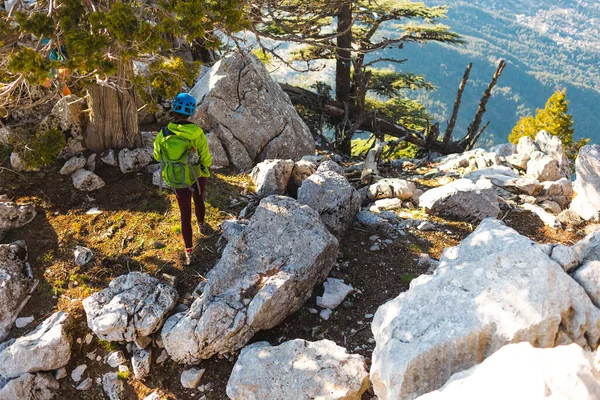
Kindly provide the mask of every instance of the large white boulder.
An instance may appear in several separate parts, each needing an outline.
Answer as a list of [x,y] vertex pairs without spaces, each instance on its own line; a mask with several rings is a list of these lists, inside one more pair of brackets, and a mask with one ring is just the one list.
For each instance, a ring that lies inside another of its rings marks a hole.
[[19,228],[31,222],[36,217],[35,204],[17,204],[11,201],[5,196],[0,196],[0,240],[2,240],[6,232],[10,230]]
[[600,310],[595,307],[583,289],[547,254],[547,250],[497,220],[487,219],[458,246],[446,249],[434,274],[412,280],[410,289],[379,308],[372,323],[372,329],[376,342],[372,360],[371,377],[376,394],[380,400],[413,399],[420,395],[439,388],[455,373],[480,363],[503,346],[510,343],[529,342],[538,347],[553,347],[564,344],[576,343],[587,349],[595,349],[598,343],[600,330]]
[[251,172],[250,177],[256,188],[257,195],[261,197],[266,197],[272,195],[282,195],[286,193],[288,184],[294,165],[294,161],[290,160],[282,160],[276,159],[274,160],[266,160],[256,165]]
[[519,139],[517,146],[517,154],[521,154],[523,155],[530,156],[535,152],[540,150],[539,147],[532,138],[528,136],[524,136]]
[[362,200],[360,193],[352,186],[344,176],[332,171],[327,171],[323,172],[317,172],[306,179],[298,191],[298,202],[309,206],[318,212],[329,230],[335,235],[340,235],[351,225],[357,212],[359,211]]
[[7,337],[19,313],[29,299],[38,282],[33,276],[32,270],[27,262],[27,247],[24,241],[18,241],[11,244],[0,244],[0,343]]
[[575,163],[576,173],[576,180],[573,187],[576,194],[575,198],[571,204],[570,209],[586,220],[597,219],[600,208],[600,146],[596,144],[583,146],[580,150]]
[[17,339],[10,345],[0,352],[0,375],[9,379],[18,377],[25,373],[54,370],[66,366],[71,356],[71,342],[65,326],[70,316],[62,311],[54,314],[43,322],[33,331]]
[[82,302],[86,313],[88,326],[99,338],[109,341],[127,341],[131,342],[141,337],[147,337],[159,329],[170,310],[174,307],[178,298],[178,292],[172,287],[162,283],[155,278],[139,272],[130,272],[129,274],[120,276],[110,282],[109,287],[86,298]]
[[566,399],[595,400],[600,398],[600,373],[594,364],[594,355],[575,344],[548,349],[535,348],[528,343],[506,345],[480,364],[469,369],[455,374],[440,390],[421,396],[417,400],[478,400],[482,399],[491,400],[519,399],[526,400]]
[[198,108],[192,120],[212,133],[218,124],[222,127],[217,134],[229,158],[229,163],[237,169],[247,170],[257,163],[267,159],[289,159],[298,160],[304,155],[315,154],[315,143],[309,129],[297,113],[290,100],[277,83],[273,81],[263,63],[252,52],[245,55],[234,53],[219,60],[198,82],[189,93],[196,98]]
[[541,152],[537,151],[532,153],[528,162],[526,171],[527,175],[541,182],[548,181],[556,181],[562,178],[562,176],[559,164],[554,158]]
[[453,218],[469,220],[482,220],[489,217],[497,218],[500,212],[497,197],[493,189],[492,183],[486,179],[480,179],[475,183],[465,178],[463,178],[442,186],[429,190],[422,194],[419,200],[419,206],[425,208],[427,213],[437,215]]
[[297,338],[277,346],[272,346],[266,342],[259,342],[248,346],[243,349],[234,367],[228,382],[226,392],[228,397],[233,400],[261,400],[265,399],[290,400],[360,400],[362,395],[370,386],[364,358],[359,355],[348,354],[345,349],[328,340],[310,342]]
[[219,353],[228,353],[244,346],[256,332],[276,326],[289,315],[299,309],[310,296],[315,285],[324,281],[335,262],[339,246],[335,237],[327,230],[316,211],[307,206],[303,206],[290,197],[271,196],[262,200],[242,233],[231,237],[219,262],[207,275],[207,282],[196,289],[201,295],[192,305],[188,311],[175,314],[166,321],[161,334],[166,351],[177,362],[193,364]]
[[562,142],[559,137],[551,135],[547,131],[541,130],[536,136],[535,142],[543,153],[547,154],[558,162],[561,177],[567,178],[569,179],[571,175],[571,167],[570,162],[567,157]]

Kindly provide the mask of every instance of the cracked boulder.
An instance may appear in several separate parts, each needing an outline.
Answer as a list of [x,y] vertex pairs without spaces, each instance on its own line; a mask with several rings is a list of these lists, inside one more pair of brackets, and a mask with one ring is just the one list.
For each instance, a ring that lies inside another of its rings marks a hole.
[[577,177],[573,187],[574,191],[576,195],[571,204],[570,209],[576,213],[585,220],[589,220],[598,219],[598,214],[600,210],[600,146],[596,144],[583,146],[580,150],[575,163]]
[[595,366],[593,353],[585,351],[575,344],[549,349],[534,348],[527,342],[505,346],[482,363],[467,370],[455,374],[440,390],[421,396],[417,400],[496,399],[525,399],[530,400],[563,399],[594,400],[600,398],[600,372]]
[[60,386],[57,380],[49,373],[40,373],[34,374],[26,373],[15,379],[9,381],[4,386],[0,385],[0,400],[14,400],[18,399],[25,400],[51,400],[55,399],[56,392]]
[[291,174],[294,167],[294,162],[291,160],[284,160],[276,159],[274,160],[266,160],[256,165],[251,172],[250,177],[256,188],[256,192],[259,197],[266,197],[270,195],[282,195],[286,193]]
[[441,216],[466,220],[474,220],[479,221],[489,217],[497,218],[500,212],[497,196],[494,191],[492,183],[487,179],[479,179],[475,184],[468,179],[463,178],[442,186],[427,191],[419,197],[419,205],[425,209],[427,213]]
[[24,241],[18,241],[11,244],[0,244],[0,343],[7,337],[9,332],[19,313],[28,301],[38,282],[33,276],[31,268],[27,262],[27,247]]
[[382,400],[397,399],[413,399],[420,395],[440,388],[455,373],[480,363],[503,346],[511,343],[528,342],[536,347],[545,348],[575,343],[587,350],[595,350],[598,344],[600,328],[600,313],[583,289],[547,253],[544,246],[537,244],[496,220],[487,219],[458,246],[445,250],[433,275],[424,275],[411,282],[410,289],[382,306],[377,310],[371,327],[376,341],[372,360],[371,377],[376,395]]
[[339,235],[345,231],[352,223],[360,207],[362,200],[360,193],[350,184],[346,177],[332,171],[317,172],[306,179],[298,190],[298,202],[309,206],[318,212],[328,229],[335,235]]
[[291,399],[298,400],[360,400],[362,395],[369,388],[369,380],[364,358],[360,355],[348,354],[346,350],[329,340],[310,342],[298,338],[273,347],[268,342],[258,342],[244,348],[240,354],[227,384],[226,392],[228,397],[233,400]]
[[109,341],[124,341],[133,342],[139,338],[149,336],[160,328],[166,316],[175,305],[178,298],[178,292],[172,287],[161,283],[155,278],[139,272],[132,272],[128,274],[120,276],[110,282],[109,287],[83,300],[83,304],[87,317],[88,326],[99,338]]
[[33,331],[19,338],[0,352],[0,375],[6,379],[16,378],[25,373],[54,370],[66,366],[71,356],[71,343],[66,327],[70,316],[62,311],[52,315],[44,321]]
[[273,81],[263,63],[252,53],[245,55],[235,53],[218,61],[198,82],[190,93],[198,103],[197,111],[191,120],[215,134],[221,142],[231,165],[238,170],[248,170],[258,163],[267,159],[286,159],[299,160],[302,156],[315,154],[315,143],[309,129],[298,115],[286,93]]
[[166,321],[161,334],[166,351],[176,362],[193,364],[219,353],[228,353],[241,348],[259,331],[272,328],[299,309],[311,295],[314,287],[325,280],[335,262],[339,246],[337,240],[327,229],[316,211],[288,197],[271,196],[262,200],[242,233],[231,237],[219,262],[207,275],[207,282],[196,290],[202,294],[187,311],[175,314]]
[[36,217],[35,205],[31,204],[17,204],[11,201],[5,196],[0,196],[0,240],[2,240],[6,232],[10,230],[19,228],[31,222]]

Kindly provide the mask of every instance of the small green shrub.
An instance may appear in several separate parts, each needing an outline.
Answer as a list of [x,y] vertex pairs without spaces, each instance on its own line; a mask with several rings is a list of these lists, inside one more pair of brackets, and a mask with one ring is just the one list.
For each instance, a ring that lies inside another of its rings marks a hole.
[[26,166],[34,169],[51,165],[64,147],[66,143],[64,135],[59,129],[50,129],[43,131],[37,131],[33,138],[27,139],[14,139],[14,146],[16,151],[22,154]]

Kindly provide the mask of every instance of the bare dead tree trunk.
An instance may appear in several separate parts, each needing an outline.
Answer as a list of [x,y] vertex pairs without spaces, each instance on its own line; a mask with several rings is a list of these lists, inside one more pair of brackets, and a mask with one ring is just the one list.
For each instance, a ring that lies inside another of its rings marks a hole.
[[141,144],[141,138],[139,132],[137,107],[135,91],[128,79],[133,74],[133,65],[130,61],[120,63],[118,81],[122,83],[118,89],[99,85],[94,85],[88,88],[88,106],[90,119],[85,131],[84,140],[86,147],[93,151],[101,151],[109,149],[134,148]]
[[473,64],[470,62],[466,69],[463,77],[459,86],[456,99],[454,105],[452,116],[449,122],[443,139],[443,143],[447,144],[450,142],[457,119],[459,109],[461,104],[462,98],[463,93],[470,75],[470,72]]
[[476,141],[481,134],[479,130],[482,121],[483,115],[486,111],[486,106],[499,77],[500,77],[506,65],[506,61],[501,60],[494,75],[487,88],[482,95],[478,109],[474,118],[467,131],[467,134],[462,141],[466,146],[465,148],[474,146]]
[[361,181],[365,184],[369,184],[373,182],[377,177],[381,177],[378,169],[378,165],[385,143],[376,138],[375,146],[371,149],[368,152],[364,162],[363,167],[361,174]]

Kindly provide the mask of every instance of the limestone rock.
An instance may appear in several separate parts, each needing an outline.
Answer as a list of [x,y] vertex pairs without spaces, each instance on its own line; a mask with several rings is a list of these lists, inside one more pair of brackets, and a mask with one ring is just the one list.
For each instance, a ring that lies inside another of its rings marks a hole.
[[[299,116],[287,96],[277,83],[273,81],[263,63],[252,52],[245,55],[234,53],[219,60],[198,82],[190,92],[199,105],[192,121],[212,132],[214,127],[220,124],[229,136],[217,134],[229,156],[229,162],[237,169],[247,170],[257,163],[267,159],[287,159],[298,160],[304,155],[315,153],[315,143],[309,129]],[[232,151],[235,147],[243,149],[243,151]]]
[[394,230],[394,228],[387,219],[381,217],[374,213],[370,211],[359,211],[356,215],[356,222],[360,225],[371,230],[378,231],[382,231],[387,234],[391,234]]
[[527,168],[527,164],[530,160],[530,156],[529,155],[521,154],[515,154],[508,156],[505,159],[507,163],[511,166],[520,170],[525,171]]
[[98,154],[94,153],[90,155],[86,160],[85,168],[90,171],[93,172],[95,171],[98,161],[97,160],[97,155]]
[[180,379],[180,382],[183,387],[193,389],[197,388],[200,381],[206,369],[198,369],[192,368],[182,372]]
[[531,157],[531,156],[534,152],[539,151],[539,147],[530,136],[525,136],[520,138],[518,143],[517,146],[517,153],[519,154],[526,155]]
[[497,218],[500,212],[497,197],[493,190],[491,182],[486,179],[481,179],[474,183],[467,179],[463,178],[445,185],[426,191],[420,198],[419,205],[425,209],[427,213],[454,218],[470,220],[482,220],[488,217]]
[[131,360],[133,372],[136,379],[141,380],[145,379],[145,377],[149,375],[151,367],[151,348],[145,349],[139,348],[138,346],[134,346],[132,360]]
[[118,366],[123,364],[126,363],[126,359],[122,351],[114,351],[107,356],[106,360],[107,364],[113,368],[117,368]]
[[376,201],[369,209],[371,211],[375,213],[379,213],[383,211],[395,210],[398,209],[403,208],[403,200],[396,198],[387,198],[385,199],[381,199]]
[[548,349],[535,348],[528,343],[506,345],[480,364],[468,370],[457,373],[439,390],[419,397],[418,400],[444,400],[514,399],[543,400],[553,398],[591,400],[600,398],[600,372],[595,368],[593,354],[585,351],[575,344]]
[[10,381],[4,386],[0,386],[0,400],[14,400],[18,399],[25,400],[53,400],[55,397],[55,391],[59,389],[59,384],[51,374],[47,373],[40,373],[34,374],[26,373]]
[[242,143],[236,139],[231,131],[226,127],[220,124],[215,125],[211,130],[220,141],[227,155],[231,155],[229,162],[232,167],[239,171],[246,171],[251,169],[255,163]]
[[124,173],[136,172],[140,170],[145,167],[153,161],[153,156],[152,152],[147,149],[143,148],[138,148],[132,150],[126,149],[122,149],[118,154],[118,161],[121,172]]
[[438,389],[455,373],[481,362],[506,344],[527,341],[538,347],[553,347],[574,342],[587,349],[596,349],[600,331],[600,311],[592,303],[584,290],[551,259],[543,248],[497,220],[487,219],[458,246],[446,249],[434,274],[420,277],[412,281],[410,289],[379,308],[372,323],[372,329],[376,342],[371,370],[371,378],[376,394],[381,400],[398,399],[413,399],[419,395]]
[[85,167],[87,162],[86,158],[82,156],[76,156],[71,158],[70,158],[63,166],[60,171],[61,176],[62,175],[70,175],[77,170]]
[[272,195],[284,195],[295,163],[291,160],[278,160],[266,160],[256,165],[252,171],[250,176],[256,188],[256,192],[259,197],[266,197]]
[[503,143],[505,144],[500,144],[492,147],[489,152],[496,153],[502,157],[507,157],[513,155],[517,152],[517,147],[515,144],[511,143]]
[[359,210],[362,201],[359,192],[353,188],[345,177],[333,171],[328,171],[324,172],[318,172],[312,175],[304,181],[298,192],[298,202],[309,206],[318,212],[329,230],[335,235],[338,235],[345,231],[352,223],[356,214]]
[[178,298],[178,293],[174,288],[161,283],[156,279],[140,272],[133,272],[116,278],[110,283],[108,288],[93,294],[82,301],[87,317],[88,326],[101,339],[111,341],[133,341],[140,336],[148,336],[158,330],[167,314],[175,305]]
[[93,251],[88,248],[81,246],[76,246],[74,253],[74,261],[76,265],[82,266],[88,263],[93,257]]
[[71,373],[71,379],[75,382],[79,382],[82,378],[84,373],[87,368],[87,364],[81,364],[83,365],[78,365]]
[[10,156],[10,161],[12,169],[13,169],[19,172],[24,170],[28,168],[27,167],[25,161],[20,153],[16,152],[12,152]]
[[561,212],[557,217],[560,222],[565,225],[573,226],[575,227],[580,226],[586,222],[577,214],[577,213],[570,209],[566,209]]
[[187,311],[175,314],[166,321],[161,334],[165,348],[171,357],[177,362],[192,364],[218,353],[226,353],[243,347],[256,332],[274,327],[299,308],[310,296],[315,285],[325,280],[336,259],[339,245],[335,237],[328,232],[316,211],[287,197],[271,196],[262,200],[242,234],[234,237],[227,245],[219,262],[207,275],[206,285],[199,291],[203,293]]
[[64,327],[69,315],[62,311],[54,314],[43,322],[33,331],[17,339],[0,353],[0,375],[6,378],[15,378],[24,373],[55,370],[64,366],[68,363],[71,356],[71,346],[70,339]]
[[335,309],[338,305],[342,303],[346,297],[354,290],[352,286],[345,284],[343,280],[334,278],[328,278],[324,285],[324,292],[323,296],[317,296],[316,300],[317,306],[324,308]]
[[290,182],[296,189],[300,187],[304,181],[310,176],[315,173],[317,168],[316,163],[306,160],[302,159],[302,160],[295,162],[290,179]]
[[[562,210],[561,206],[557,203],[553,201],[549,200],[545,200],[539,204],[546,211],[551,214],[557,215],[561,213],[563,211]],[[558,223],[561,221],[557,219]]]
[[27,247],[24,241],[18,241],[11,244],[0,244],[0,343],[7,337],[10,330],[19,313],[28,301],[38,282],[33,276],[32,270],[27,262]]
[[206,137],[210,153],[212,157],[211,169],[219,169],[224,168],[229,166],[229,159],[225,150],[217,134],[212,132],[207,132]]
[[542,221],[545,225],[555,229],[559,229],[562,228],[562,225],[556,216],[548,212],[543,208],[537,205],[526,203],[522,205],[522,208],[531,212],[538,216]]
[[565,178],[570,178],[571,174],[571,169],[570,162],[567,157],[562,142],[560,138],[552,135],[542,129],[536,136],[535,142],[543,153],[547,154],[558,162],[558,164],[561,176]]
[[342,176],[345,176],[344,170],[340,165],[335,162],[331,160],[326,160],[321,163],[318,167],[316,172],[318,173],[321,172],[332,171],[337,173]]
[[104,164],[115,167],[118,166],[118,160],[114,150],[110,149],[111,150],[108,150],[107,154],[102,157],[101,160]]
[[580,150],[575,163],[577,177],[573,187],[576,195],[571,205],[570,209],[586,220],[597,219],[600,208],[600,146],[596,144],[583,146]]
[[594,261],[596,260],[587,262],[581,266],[573,273],[573,277],[584,289],[594,304],[598,307],[600,307],[600,261]]
[[72,174],[72,181],[75,188],[79,190],[86,191],[90,191],[97,190],[105,186],[105,183],[99,176],[92,172],[84,169],[79,169]]
[[272,346],[266,342],[255,343],[243,349],[234,367],[227,385],[226,393],[231,400],[285,399],[304,400],[318,399],[323,400],[359,400],[368,387],[368,374],[365,368],[365,361],[363,356],[348,354],[345,349],[328,340],[313,342],[297,339],[283,343],[278,346]]
[[527,164],[527,169],[526,171],[527,175],[541,182],[548,181],[556,181],[562,178],[561,171],[558,162],[553,158],[539,151],[531,153],[531,157]]
[[31,204],[17,204],[8,200],[8,198],[4,196],[0,196],[0,240],[2,240],[6,232],[10,230],[17,229],[27,224],[33,220],[37,214],[35,210],[35,205]]
[[408,200],[412,198],[416,188],[415,184],[412,182],[396,178],[386,178],[388,179],[383,179],[369,186],[367,194],[368,199],[373,201],[374,200],[389,198],[397,198],[403,200]]
[[117,372],[110,372],[103,375],[102,379],[102,383],[104,392],[110,400],[121,400],[124,390],[124,386],[123,381],[119,379]]

